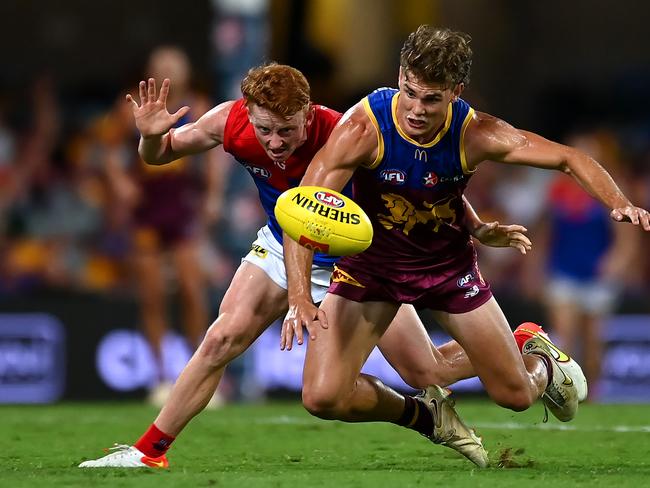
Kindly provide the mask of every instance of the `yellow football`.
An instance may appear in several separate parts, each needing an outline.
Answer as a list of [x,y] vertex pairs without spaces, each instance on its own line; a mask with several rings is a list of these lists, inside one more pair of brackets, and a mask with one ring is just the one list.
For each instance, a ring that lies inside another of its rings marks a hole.
[[315,251],[337,256],[356,254],[363,251],[370,245],[373,235],[373,228],[369,218],[360,206],[352,200],[338,192],[326,188],[314,186],[303,186],[289,189],[279,196],[274,211],[278,223],[286,233],[300,244]]

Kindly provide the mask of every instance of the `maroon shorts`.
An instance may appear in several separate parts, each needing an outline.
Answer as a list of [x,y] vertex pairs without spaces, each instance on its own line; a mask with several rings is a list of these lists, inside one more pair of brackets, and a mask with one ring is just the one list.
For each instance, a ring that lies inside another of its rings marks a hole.
[[357,263],[351,264],[344,258],[335,267],[329,292],[357,302],[377,301],[412,304],[418,309],[428,309],[455,314],[470,312],[487,302],[492,296],[489,284],[483,280],[475,259],[460,263],[443,271],[434,273],[430,270],[423,271],[393,272],[386,266],[365,267]]
[[179,243],[196,235],[199,225],[201,193],[195,189],[187,179],[175,178],[161,178],[151,181],[146,181],[142,186],[143,197],[141,203],[135,210],[134,216],[136,231],[136,241],[139,245],[153,243],[158,246],[168,247]]

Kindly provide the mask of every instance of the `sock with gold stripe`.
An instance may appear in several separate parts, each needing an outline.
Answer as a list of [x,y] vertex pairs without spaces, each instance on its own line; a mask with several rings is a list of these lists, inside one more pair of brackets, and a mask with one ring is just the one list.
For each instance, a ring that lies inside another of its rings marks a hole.
[[434,420],[431,412],[421,400],[417,398],[406,395],[404,396],[405,402],[404,410],[400,418],[394,423],[414,430],[429,438],[433,433],[434,427]]

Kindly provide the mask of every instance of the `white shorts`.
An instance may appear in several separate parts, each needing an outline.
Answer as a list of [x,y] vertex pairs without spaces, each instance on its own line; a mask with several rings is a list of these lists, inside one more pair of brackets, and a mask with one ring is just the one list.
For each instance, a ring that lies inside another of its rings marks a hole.
[[[241,260],[249,262],[262,269],[277,285],[286,290],[288,286],[283,256],[283,246],[276,240],[268,226],[264,226],[258,231],[257,238],[253,243],[250,252]],[[330,285],[330,277],[334,268],[312,265],[311,282],[312,284],[311,289],[312,299],[314,303],[318,303],[322,301]]]
[[596,281],[582,281],[564,276],[555,276],[550,279],[546,288],[546,294],[547,298],[557,303],[564,304],[570,303],[576,305],[582,312],[594,315],[603,315],[611,312],[615,307],[617,303],[619,295],[619,289],[615,284]]

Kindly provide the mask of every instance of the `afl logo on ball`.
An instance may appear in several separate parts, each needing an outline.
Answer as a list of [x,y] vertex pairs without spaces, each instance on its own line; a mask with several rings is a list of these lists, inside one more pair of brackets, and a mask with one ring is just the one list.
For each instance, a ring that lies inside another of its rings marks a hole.
[[335,195],[331,193],[323,191],[319,191],[314,194],[316,200],[326,206],[333,208],[341,208],[346,204],[343,200],[339,198]]

